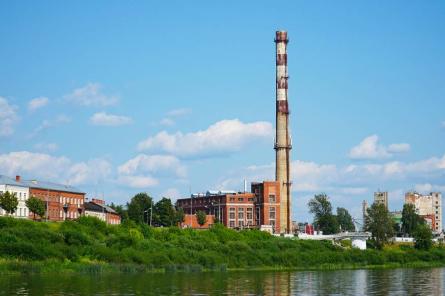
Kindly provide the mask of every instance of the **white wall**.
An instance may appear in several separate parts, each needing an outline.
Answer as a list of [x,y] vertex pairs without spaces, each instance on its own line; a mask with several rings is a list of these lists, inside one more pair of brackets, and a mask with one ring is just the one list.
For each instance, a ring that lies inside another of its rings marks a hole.
[[[26,206],[26,201],[29,197],[29,188],[27,187],[23,187],[11,185],[8,185],[0,184],[0,192],[3,193],[7,191],[11,193],[15,193],[18,200],[18,206],[16,212],[12,215],[13,217],[22,218],[28,218],[29,213],[29,209]],[[2,209],[0,209],[0,216],[2,216],[6,215],[5,211]]]

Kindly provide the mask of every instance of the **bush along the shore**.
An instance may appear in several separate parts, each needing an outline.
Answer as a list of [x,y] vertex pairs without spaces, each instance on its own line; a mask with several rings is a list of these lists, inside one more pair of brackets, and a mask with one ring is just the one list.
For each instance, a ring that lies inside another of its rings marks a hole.
[[337,246],[328,241],[307,241],[277,237],[255,230],[233,231],[218,224],[209,230],[180,229],[175,227],[155,228],[129,221],[119,226],[109,226],[95,218],[83,217],[75,221],[68,221],[61,223],[48,223],[8,218],[0,218],[0,273],[9,271],[26,272],[38,272],[64,270],[79,272],[99,272],[108,270],[121,272],[160,271],[188,271],[242,269],[325,269],[408,266],[445,266],[445,248],[435,246],[428,251],[416,249],[412,246],[392,246],[379,250],[369,249],[365,251]]

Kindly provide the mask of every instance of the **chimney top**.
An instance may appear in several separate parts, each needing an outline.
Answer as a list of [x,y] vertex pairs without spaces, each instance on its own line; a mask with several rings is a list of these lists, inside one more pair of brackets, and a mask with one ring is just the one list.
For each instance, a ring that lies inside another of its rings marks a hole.
[[21,180],[21,176],[20,175],[16,175],[16,179],[15,177],[16,181],[16,182],[20,182]]

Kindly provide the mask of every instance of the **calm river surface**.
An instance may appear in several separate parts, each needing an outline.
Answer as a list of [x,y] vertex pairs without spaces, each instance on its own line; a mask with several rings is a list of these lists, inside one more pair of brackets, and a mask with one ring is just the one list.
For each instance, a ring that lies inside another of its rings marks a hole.
[[77,275],[73,276],[63,275],[0,276],[0,295],[444,295],[445,269],[412,269],[378,270],[321,271],[301,272],[238,272],[216,273],[171,274],[112,275]]

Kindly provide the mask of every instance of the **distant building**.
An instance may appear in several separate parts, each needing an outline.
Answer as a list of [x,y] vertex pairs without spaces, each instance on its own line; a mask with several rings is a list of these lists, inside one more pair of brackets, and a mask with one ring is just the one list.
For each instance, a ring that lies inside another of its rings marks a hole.
[[374,203],[379,204],[383,204],[388,211],[388,192],[381,192],[379,191],[374,193]]
[[363,200],[362,205],[362,228],[364,231],[366,221],[368,206],[368,202],[365,200]]
[[[6,176],[0,175],[0,194],[7,192],[15,194],[18,200],[18,206],[16,212],[11,216],[18,218],[28,218],[29,214],[29,211],[26,205],[26,201],[29,197],[29,187],[21,182],[19,175],[14,179]],[[4,210],[0,208],[0,216],[4,216],[6,214]]]
[[41,217],[52,221],[59,221],[77,219],[82,214],[85,197],[85,193],[78,189],[72,186],[36,180],[23,180],[21,182],[29,187],[29,195],[39,198],[46,203],[47,211],[45,217]]
[[264,181],[263,183],[251,183],[251,192],[217,191],[209,191],[205,194],[194,194],[189,198],[178,199],[176,204],[178,208],[182,208],[186,214],[195,215],[197,211],[201,210],[214,217],[227,227],[239,229],[244,228],[256,228],[260,229],[262,225],[271,225],[274,232],[279,234],[280,230],[280,189],[279,182],[273,181]]
[[425,220],[430,226],[432,230],[438,233],[442,232],[442,214],[441,197],[441,193],[437,192],[433,192],[428,195],[423,195],[416,192],[409,192],[405,194],[405,203],[415,205],[416,213],[425,219]]
[[109,206],[105,205],[105,201],[103,200],[97,199],[93,199],[89,202],[85,202],[84,206],[85,210],[85,216],[95,217],[107,223],[108,224],[116,225],[121,223],[121,218],[117,212]]

